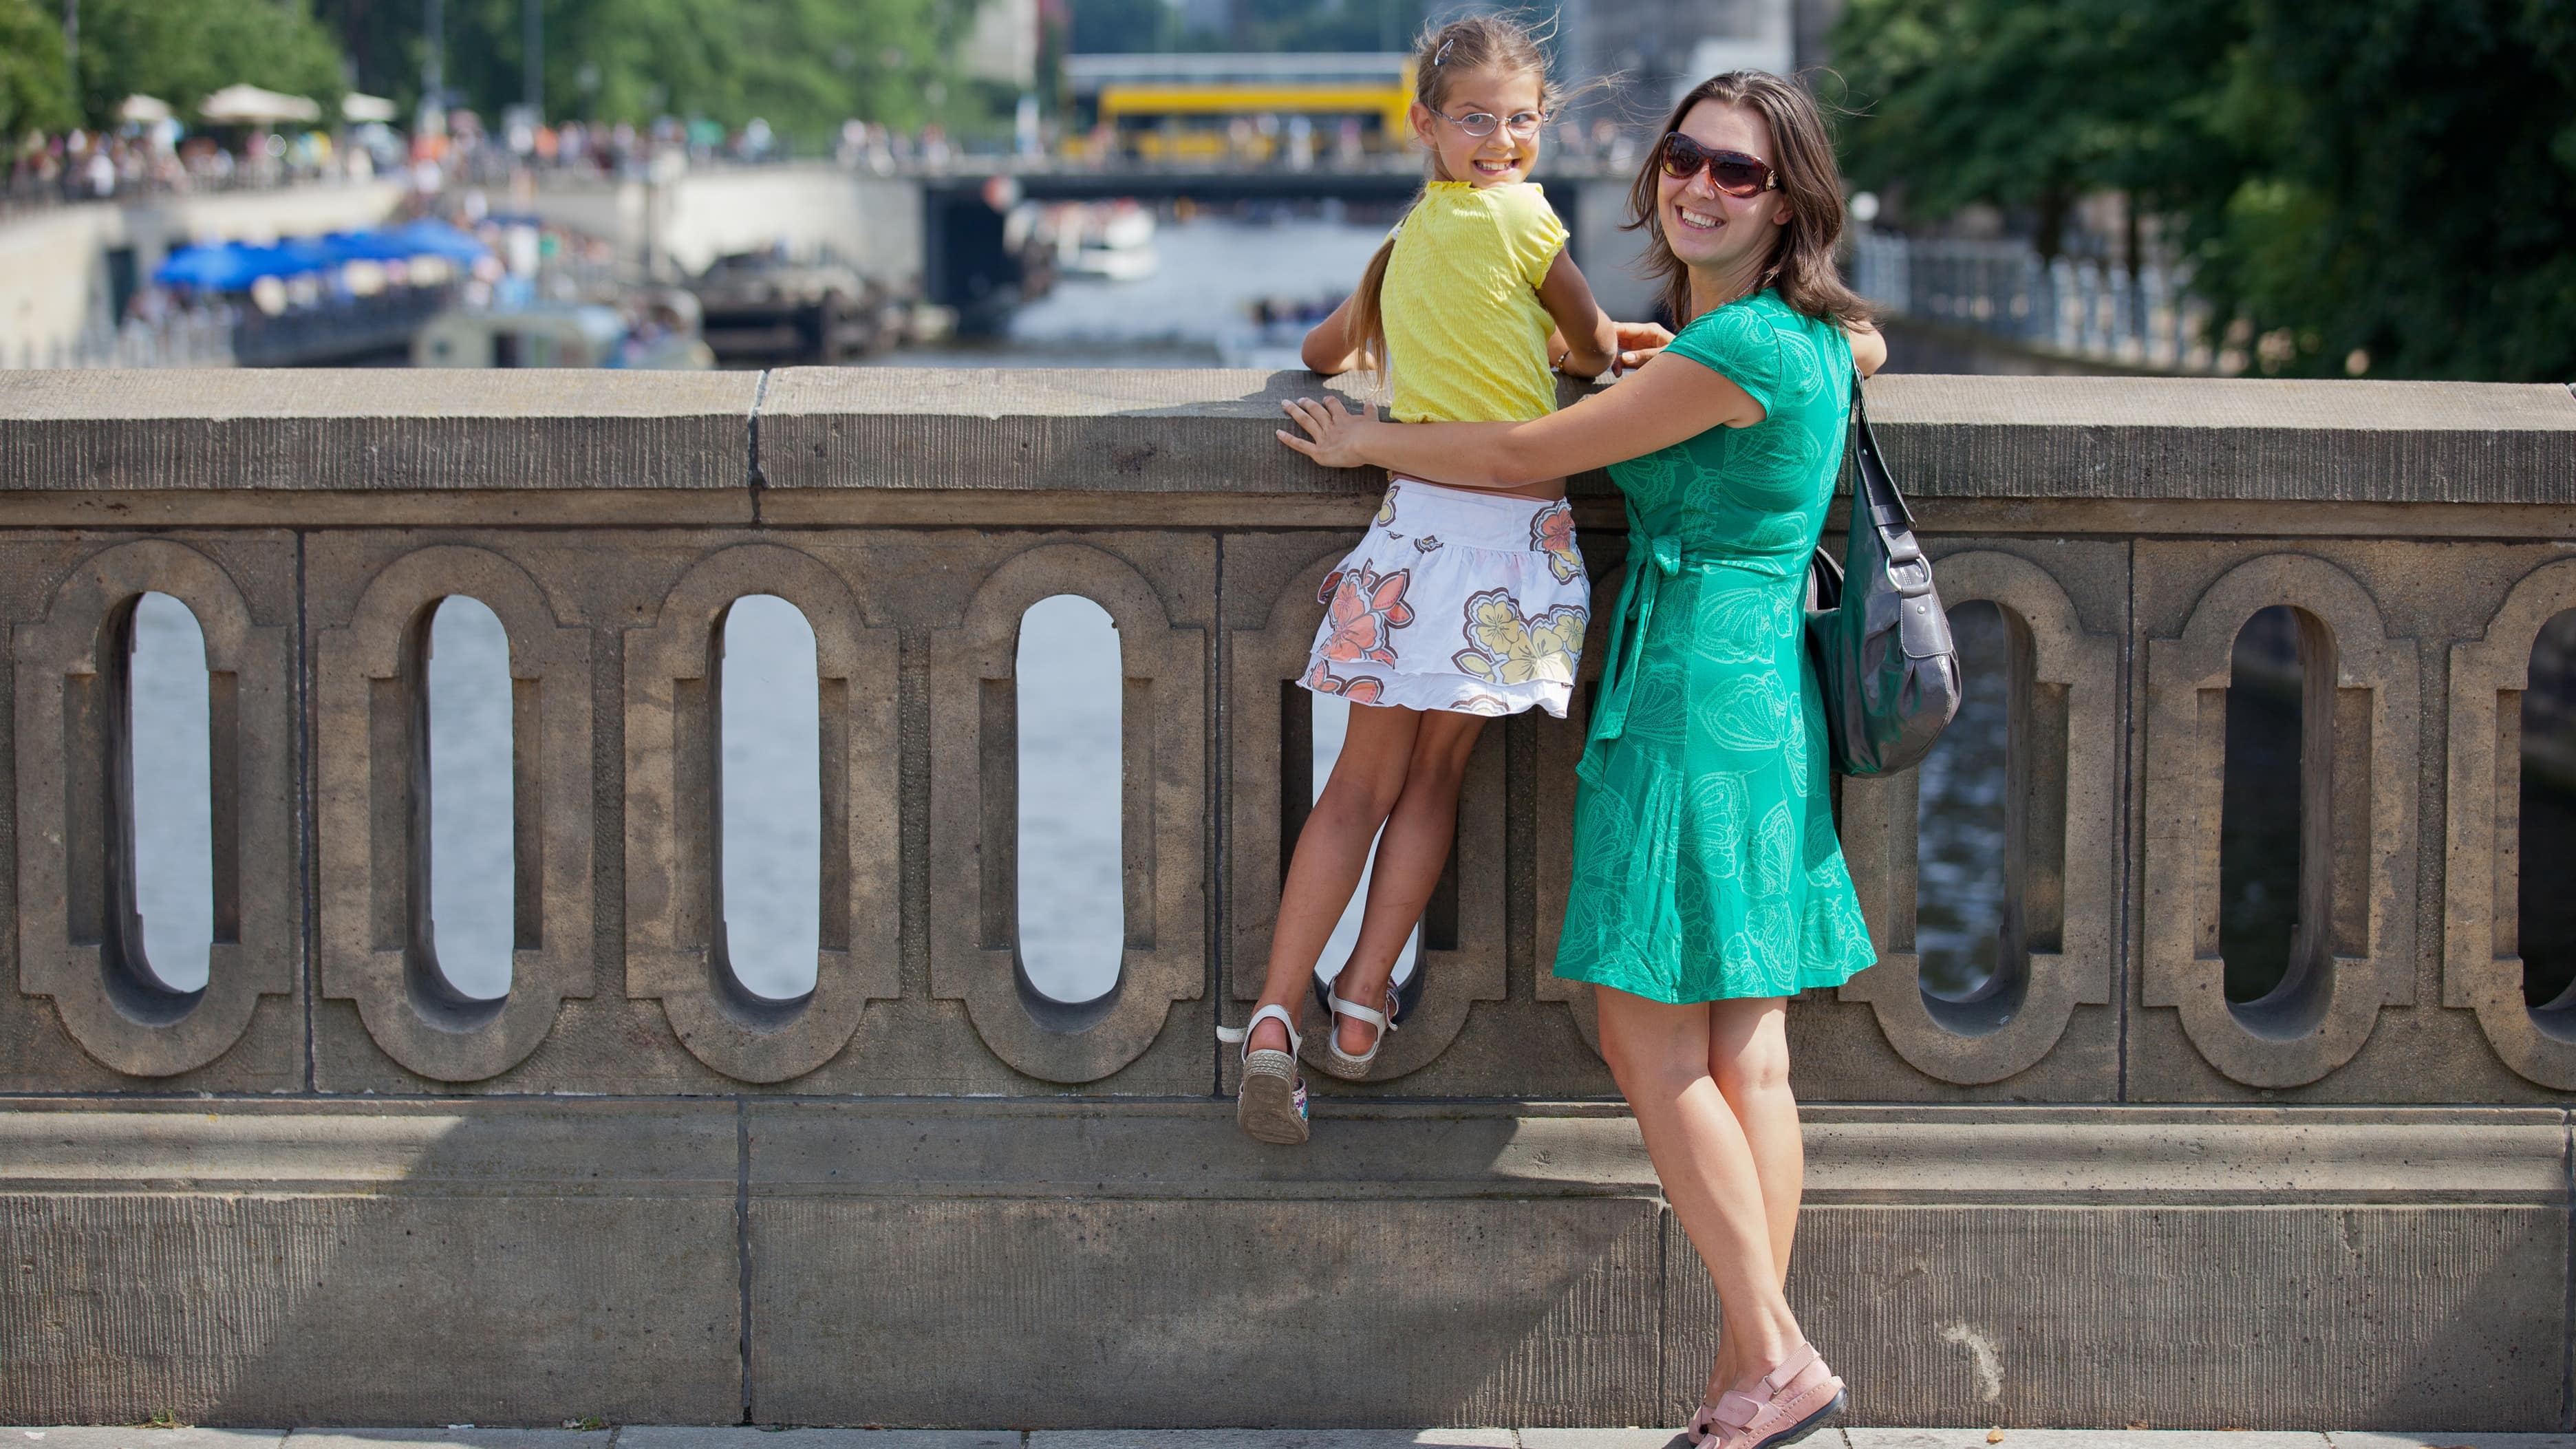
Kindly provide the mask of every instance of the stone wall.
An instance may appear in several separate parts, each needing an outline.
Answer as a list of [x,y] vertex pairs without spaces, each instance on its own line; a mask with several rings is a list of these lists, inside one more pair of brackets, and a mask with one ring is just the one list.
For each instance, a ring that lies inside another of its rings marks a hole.
[[[1598,1058],[1589,1001],[1545,970],[1563,900],[1576,725],[1515,718],[1479,744],[1425,1005],[1363,1086],[1320,1076],[1315,1142],[1291,1152],[1237,1137],[1213,1026],[1249,1009],[1275,904],[1296,675],[1321,574],[1371,512],[1371,480],[1316,470],[1272,441],[1277,399],[1321,386],[1303,374],[790,370],[766,374],[0,374],[0,916],[0,1269],[0,1421],[429,1422],[673,1421],[1016,1425],[1676,1422],[1699,1386],[1716,1312]],[[1842,830],[1883,962],[1790,1014],[1812,1175],[1791,1297],[1871,1422],[2541,1429],[2570,1425],[2572,1034],[2525,1005],[2512,931],[2515,757],[2505,725],[2540,626],[2576,603],[2576,401],[2561,387],[1888,377],[1872,401],[1951,603],[1992,599],[2014,620],[2015,826],[2005,865],[2026,916],[1997,997],[1975,1010],[1928,997],[1916,979],[1916,776],[1844,784]],[[1079,1030],[1029,997],[1013,969],[1013,639],[1027,605],[1064,591],[1095,599],[1118,624],[1127,681],[1126,946],[1118,995]],[[708,658],[721,609],[747,592],[784,596],[812,622],[825,689],[825,935],[814,992],[786,1009],[747,1008],[709,935]],[[522,918],[510,996],[470,1010],[425,986],[408,906],[427,869],[412,825],[418,622],[451,593],[488,604],[511,635]],[[219,944],[201,997],[164,991],[119,955],[118,619],[148,589],[192,608],[213,672]],[[2303,837],[2316,852],[2316,961],[2273,999],[2231,1006],[2215,939],[2223,707],[2237,628],[2278,603],[2328,642]],[[1589,476],[1577,508],[1605,604],[1622,565],[1617,497]]]

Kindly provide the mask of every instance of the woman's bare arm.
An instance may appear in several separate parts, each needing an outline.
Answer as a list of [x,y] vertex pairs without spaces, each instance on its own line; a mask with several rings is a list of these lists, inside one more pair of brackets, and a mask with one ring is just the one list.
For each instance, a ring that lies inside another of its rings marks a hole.
[[1677,443],[1718,425],[1745,426],[1762,420],[1762,408],[1739,385],[1686,356],[1657,356],[1630,378],[1545,417],[1523,423],[1390,423],[1348,412],[1338,401],[1301,399],[1282,404],[1299,427],[1277,434],[1285,444],[1329,467],[1376,466],[1427,480],[1466,487],[1508,488],[1596,469]]
[[1360,348],[1364,340],[1350,336],[1351,298],[1346,297],[1328,316],[1309,331],[1301,344],[1301,360],[1309,370],[1327,375],[1335,375],[1357,369],[1361,364]]
[[1846,329],[1855,365],[1863,377],[1873,376],[1888,360],[1888,347],[1885,337],[1874,325],[1863,323]]

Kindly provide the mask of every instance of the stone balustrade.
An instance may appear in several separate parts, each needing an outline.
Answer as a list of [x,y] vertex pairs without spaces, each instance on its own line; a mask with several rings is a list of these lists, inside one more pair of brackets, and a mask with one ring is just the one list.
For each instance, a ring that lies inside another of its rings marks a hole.
[[[1317,1137],[1301,1152],[1241,1141],[1213,1027],[1249,1011],[1308,774],[1300,670],[1323,574],[1371,512],[1373,480],[1314,468],[1270,438],[1302,374],[791,369],[767,374],[0,374],[0,614],[9,626],[0,732],[0,1093],[0,1421],[548,1421],[1110,1424],[1675,1422],[1697,1393],[1716,1313],[1601,1063],[1589,997],[1546,971],[1564,901],[1577,725],[1520,717],[1487,732],[1471,764],[1454,864],[1423,924],[1429,996],[1364,1085],[1318,1077]],[[1840,785],[1842,834],[1882,964],[1790,1013],[1812,1172],[1792,1297],[1871,1422],[2569,1428],[2573,1025],[2527,1004],[2516,943],[2518,701],[2542,627],[2576,605],[2576,400],[2558,386],[1886,377],[1871,395],[1949,605],[1991,600],[2007,619],[2010,729],[2005,940],[1991,990],[1951,1001],[1917,980],[1917,774]],[[1069,592],[1107,611],[1121,645],[1123,953],[1115,993],[1074,1012],[1034,991],[1016,962],[1014,639],[1032,603]],[[718,911],[713,661],[725,608],[750,593],[783,597],[813,625],[822,707],[822,944],[810,994],[771,1002],[728,974]],[[509,634],[517,916],[508,995],[461,999],[424,963],[423,626],[455,594],[488,605]],[[211,689],[216,947],[202,992],[174,992],[134,963],[122,622],[145,591],[180,599],[203,627]],[[2218,941],[2227,694],[2238,631],[2268,606],[2297,610],[2307,674],[2297,956],[2278,990],[2231,1002]],[[1577,514],[1605,603],[1622,566],[1618,498],[1588,476]]]

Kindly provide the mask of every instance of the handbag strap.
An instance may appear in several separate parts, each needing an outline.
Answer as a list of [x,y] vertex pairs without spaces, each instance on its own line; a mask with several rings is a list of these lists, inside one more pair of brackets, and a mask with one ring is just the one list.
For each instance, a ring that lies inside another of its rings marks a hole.
[[1855,498],[1867,497],[1874,517],[1883,525],[1899,521],[1909,530],[1914,526],[1914,518],[1886,463],[1867,418],[1862,380],[1855,364],[1851,374],[1849,426],[1856,475]]

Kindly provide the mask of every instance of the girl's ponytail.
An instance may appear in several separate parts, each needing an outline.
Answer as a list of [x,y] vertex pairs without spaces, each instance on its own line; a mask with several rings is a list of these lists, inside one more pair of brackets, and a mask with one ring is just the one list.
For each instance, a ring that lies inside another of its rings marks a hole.
[[1370,258],[1354,291],[1347,323],[1347,336],[1355,340],[1362,370],[1375,374],[1385,372],[1387,356],[1385,321],[1382,305],[1383,286],[1395,243],[1395,234],[1391,233]]

